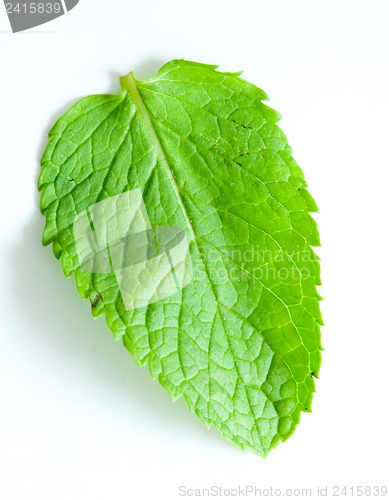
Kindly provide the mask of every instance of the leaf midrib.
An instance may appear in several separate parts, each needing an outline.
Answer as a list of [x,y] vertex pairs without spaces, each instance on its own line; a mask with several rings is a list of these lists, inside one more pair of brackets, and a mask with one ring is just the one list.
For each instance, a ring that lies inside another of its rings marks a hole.
[[[129,92],[146,125],[147,130],[149,133],[157,154],[171,183],[173,189],[187,225],[193,243],[194,243],[198,249],[197,240],[191,220],[189,218],[177,184],[172,173],[167,157],[153,124],[150,114],[138,90],[135,77],[131,71],[128,75],[120,78],[122,89]],[[247,392],[246,386],[235,360],[234,354],[219,306],[219,301],[216,294],[208,273],[208,268],[200,251],[198,248],[200,257],[203,263],[209,285],[215,300],[217,314],[220,318],[229,348],[233,354],[235,371],[238,377],[242,382],[253,419],[259,437],[260,435],[257,418],[253,409],[251,400]],[[260,332],[257,330],[263,342],[267,344],[273,353],[277,354]],[[278,414],[273,402],[266,393],[261,386],[256,387],[262,391],[265,396],[271,403]],[[294,378],[292,371],[286,363],[286,365],[293,380]],[[298,397],[296,399],[296,406],[299,402]],[[210,337],[210,343],[212,336],[212,331]]]
[[181,209],[192,240],[195,241],[195,235],[193,226],[189,218],[179,190],[170,167],[162,145],[157,134],[148,111],[139,93],[133,73],[131,71],[129,74],[121,78],[122,87],[129,92],[134,101],[134,103],[144,120],[145,124],[157,153],[157,154],[170,181],[179,205]]
[[[135,80],[131,72],[130,75],[132,84],[136,94],[136,96],[130,91],[133,98],[146,123],[148,130],[152,136],[154,145],[157,149],[157,152],[161,155],[161,159],[168,174],[170,173],[169,179],[174,183],[173,187],[179,203],[185,218],[189,226],[193,241],[197,246],[197,238],[194,232],[194,229],[186,212],[186,208],[184,204],[179,190],[171,171],[167,158],[153,124],[148,110],[137,88]],[[292,318],[288,307],[281,297],[276,294],[262,282],[249,273],[258,283],[273,295],[277,300],[281,302],[287,311],[292,325],[293,325],[300,339],[301,345],[305,346],[299,330]],[[274,239],[270,233],[263,232],[273,239],[279,248],[283,251],[283,250],[279,243]],[[259,332],[262,338],[274,352],[278,354],[276,350],[267,342],[263,335]],[[293,372],[289,365],[287,366],[294,380]],[[293,259],[290,260],[294,263],[297,269],[299,269]],[[201,257],[205,268],[206,266],[203,257]],[[254,176],[259,181],[263,183],[259,177]],[[214,289],[210,280],[209,280],[212,290]],[[217,297],[215,296],[216,303],[218,303]],[[311,354],[307,351],[309,356]],[[262,229],[255,227],[259,230]],[[235,215],[228,212],[231,215]]]

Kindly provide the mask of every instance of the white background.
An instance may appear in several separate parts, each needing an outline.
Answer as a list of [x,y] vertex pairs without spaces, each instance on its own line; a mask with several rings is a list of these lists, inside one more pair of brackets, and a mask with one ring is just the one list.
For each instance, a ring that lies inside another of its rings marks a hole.
[[[0,201],[1,237],[0,456],[0,499],[10,500],[176,499],[180,485],[202,489],[216,484],[226,488],[249,484],[262,488],[313,488],[313,499],[318,485],[382,485],[388,482],[388,307],[388,220],[389,2],[385,0],[234,0],[157,0],[81,0],[79,5],[64,17],[25,33],[11,35],[6,13],[0,11]],[[295,436],[272,452],[267,461],[233,447],[189,413],[183,399],[173,404],[158,383],[152,381],[146,368],[139,369],[121,343],[115,343],[102,318],[95,322],[76,291],[73,279],[66,280],[50,249],[40,247],[43,218],[39,213],[36,183],[47,134],[57,118],[80,97],[95,93],[119,92],[118,76],[132,69],[139,79],[151,77],[158,67],[174,57],[220,64],[223,71],[245,70],[244,77],[262,87],[283,116],[281,124],[306,175],[311,191],[320,206],[319,221],[322,239],[323,311],[325,320],[323,364],[311,414],[304,414]]]

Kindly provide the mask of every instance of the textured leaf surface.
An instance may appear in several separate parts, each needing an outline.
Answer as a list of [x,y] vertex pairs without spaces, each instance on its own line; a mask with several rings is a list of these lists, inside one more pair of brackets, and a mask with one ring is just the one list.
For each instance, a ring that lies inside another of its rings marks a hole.
[[[139,365],[148,364],[151,373],[175,399],[183,394],[190,408],[208,425],[214,425],[224,437],[239,446],[264,456],[279,442],[289,437],[297,425],[301,411],[310,411],[314,384],[320,365],[320,326],[319,296],[315,287],[320,284],[318,260],[311,247],[319,244],[316,224],[309,214],[317,208],[308,192],[302,172],[292,157],[286,138],[277,125],[279,114],[262,103],[267,94],[235,74],[218,72],[217,67],[184,61],[172,61],[161,68],[153,79],[139,83],[131,74],[121,79],[123,92],[119,95],[97,95],[84,98],[71,108],[54,126],[43,158],[39,185],[42,211],[46,217],[43,244],[52,244],[55,255],[61,262],[66,276],[74,274],[80,294],[91,301],[93,316],[104,315],[116,339],[121,339]],[[141,189],[151,224],[186,227],[195,277],[184,289],[161,301],[130,311],[125,309],[115,276],[111,274],[91,274],[81,268],[77,256],[72,225],[76,215],[99,201],[136,188]]]

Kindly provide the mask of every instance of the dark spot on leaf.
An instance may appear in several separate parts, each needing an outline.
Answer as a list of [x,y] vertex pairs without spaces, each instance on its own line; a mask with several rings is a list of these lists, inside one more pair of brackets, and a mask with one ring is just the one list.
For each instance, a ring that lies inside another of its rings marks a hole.
[[101,300],[102,302],[102,297],[100,293],[96,295],[91,304],[91,308],[94,309]]
[[230,120],[237,125],[238,125],[246,129],[248,129],[252,130],[252,127],[247,125],[244,125],[235,121],[236,120]]

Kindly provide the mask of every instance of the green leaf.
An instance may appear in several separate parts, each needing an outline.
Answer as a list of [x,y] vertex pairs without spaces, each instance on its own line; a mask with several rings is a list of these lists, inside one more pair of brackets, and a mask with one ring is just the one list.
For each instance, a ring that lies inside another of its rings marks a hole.
[[[86,97],[73,106],[54,126],[43,158],[39,184],[42,212],[46,217],[43,245],[52,244],[55,256],[60,259],[66,276],[74,274],[79,292],[83,298],[91,301],[93,316],[104,315],[116,339],[121,339],[139,365],[148,364],[151,373],[175,400],[183,394],[189,406],[208,426],[214,425],[227,440],[263,456],[293,433],[302,411],[309,411],[321,360],[319,296],[316,287],[320,284],[318,259],[311,247],[319,245],[317,226],[309,213],[318,209],[308,192],[302,172],[294,160],[286,138],[277,125],[280,115],[262,102],[268,98],[262,90],[240,78],[238,73],[219,73],[217,67],[175,59],[162,67],[153,79],[141,83],[131,74],[121,78],[122,93],[118,95],[98,95]],[[189,283],[169,296],[137,308],[127,308],[114,272],[92,272],[81,266],[74,234],[74,220],[84,211],[102,201],[139,189],[152,227],[171,226],[185,228],[194,276]]]

